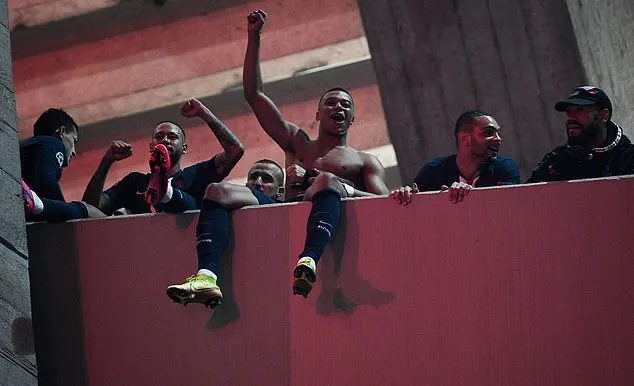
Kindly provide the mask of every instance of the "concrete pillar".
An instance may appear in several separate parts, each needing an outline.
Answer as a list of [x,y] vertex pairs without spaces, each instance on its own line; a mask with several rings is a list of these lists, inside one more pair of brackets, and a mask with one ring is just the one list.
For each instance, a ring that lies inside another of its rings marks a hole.
[[578,44],[582,67],[586,74],[588,83],[602,87],[611,98],[614,106],[614,120],[621,125],[631,140],[634,135],[634,110],[632,110],[632,91],[634,87],[634,44],[631,39],[634,34],[634,3],[630,0],[611,0],[607,1],[593,0],[567,0],[570,17]]
[[37,378],[31,322],[31,312],[27,263],[28,258],[25,224],[20,186],[21,177],[19,160],[17,124],[11,62],[11,54],[8,24],[7,0],[0,0],[0,183],[0,386],[37,385]]
[[453,125],[460,112],[476,108],[487,111],[496,117],[504,129],[502,154],[509,155],[519,163],[523,180],[546,152],[565,141],[565,133],[561,115],[554,111],[553,106],[556,100],[566,95],[571,89],[584,82],[584,69],[577,45],[583,43],[575,36],[565,0],[457,0],[440,2],[428,0],[358,0],[380,89],[391,140],[395,148],[403,181],[411,181],[424,162],[430,158],[455,152]]

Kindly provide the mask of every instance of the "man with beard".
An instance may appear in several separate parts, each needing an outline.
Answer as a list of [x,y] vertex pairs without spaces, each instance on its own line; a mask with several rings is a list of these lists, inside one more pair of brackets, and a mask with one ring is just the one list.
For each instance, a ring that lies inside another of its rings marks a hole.
[[399,204],[408,205],[412,200],[414,194],[420,191],[426,191],[449,190],[449,200],[455,203],[462,202],[474,187],[483,187],[520,184],[520,175],[518,166],[511,158],[497,156],[501,145],[500,126],[491,115],[478,110],[466,111],[457,119],[454,131],[457,148],[457,154],[434,159],[426,163],[415,178],[413,187],[406,186],[391,192],[390,197],[394,198]]
[[[307,296],[316,280],[316,264],[338,226],[340,212],[340,198],[345,197],[357,197],[388,193],[384,180],[384,170],[377,158],[349,147],[346,140],[348,130],[354,118],[354,105],[350,93],[342,88],[329,89],[320,99],[316,119],[319,123],[319,134],[317,140],[310,140],[305,132],[292,123],[283,119],[277,106],[263,93],[259,62],[260,32],[266,20],[266,13],[260,10],[248,14],[248,42],[243,71],[243,84],[245,97],[265,131],[290,157],[299,161],[300,165],[293,169],[292,181],[305,180],[306,191],[302,193],[302,199],[312,201],[312,208],[308,221],[305,247],[294,270],[294,293]],[[245,206],[272,203],[271,198],[255,190],[228,184],[212,184],[207,190],[197,229],[197,250],[199,262],[217,260],[227,243],[228,234],[227,225],[228,210]],[[216,283],[217,278],[213,263],[208,269],[201,269],[184,284],[168,287],[168,294],[174,301],[183,303],[196,302],[214,307],[222,301],[222,295]]]
[[111,214],[118,209],[125,208],[128,213],[170,212],[176,213],[199,208],[207,186],[211,183],[220,181],[225,178],[243,155],[244,147],[231,131],[208,109],[196,99],[190,99],[181,106],[181,114],[185,117],[197,117],[204,120],[217,138],[224,151],[211,159],[191,166],[181,170],[180,166],[181,156],[187,152],[187,146],[185,132],[178,124],[168,121],[159,123],[154,130],[150,147],[150,174],[134,172],[129,174],[109,189],[103,192],[103,187],[108,171],[113,163],[132,156],[132,147],[123,141],[115,141],[110,145],[97,170],[88,185],[83,197],[85,201],[95,205],[106,214]]
[[246,186],[242,186],[229,183],[213,183],[207,188],[200,213],[196,233],[196,246],[198,261],[198,270],[196,274],[187,278],[184,284],[168,286],[166,293],[174,302],[183,304],[194,303],[201,303],[208,307],[214,308],[222,303],[223,295],[217,283],[218,264],[221,256],[228,243],[229,231],[229,211],[251,205],[266,205],[281,202],[284,188],[284,171],[278,164],[271,160],[263,159],[256,162],[249,171]]
[[556,148],[545,156],[533,171],[527,183],[570,180],[621,175],[634,174],[634,146],[624,134],[622,128],[612,122],[612,103],[604,91],[596,87],[590,86],[584,86],[574,89],[567,99],[555,103],[555,110],[566,113],[566,130],[568,138],[567,144]]

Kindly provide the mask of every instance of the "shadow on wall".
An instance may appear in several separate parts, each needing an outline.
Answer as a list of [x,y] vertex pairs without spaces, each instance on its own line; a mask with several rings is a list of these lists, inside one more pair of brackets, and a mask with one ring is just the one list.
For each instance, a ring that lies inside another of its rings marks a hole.
[[[239,319],[240,315],[240,311],[235,296],[233,281],[233,254],[235,242],[233,231],[230,231],[227,247],[223,253],[219,266],[219,278],[218,285],[222,288],[223,298],[223,303],[213,311],[213,314],[207,324],[207,329],[215,329],[220,328],[230,323]],[[234,211],[229,219],[229,228],[234,230],[232,218]]]
[[[317,313],[324,315],[339,313],[350,314],[354,312],[357,306],[368,305],[378,306],[388,304],[394,300],[396,294],[376,289],[373,284],[359,275],[358,265],[359,247],[360,241],[358,232],[359,226],[356,220],[355,206],[341,204],[341,217],[337,232],[331,240],[329,247],[320,262],[318,278],[321,282],[321,290],[317,302]],[[348,218],[355,222],[352,227],[348,226]]]
[[30,355],[35,353],[35,348],[33,330],[32,319],[28,317],[17,317],[12,324],[12,343],[14,352],[21,355]]

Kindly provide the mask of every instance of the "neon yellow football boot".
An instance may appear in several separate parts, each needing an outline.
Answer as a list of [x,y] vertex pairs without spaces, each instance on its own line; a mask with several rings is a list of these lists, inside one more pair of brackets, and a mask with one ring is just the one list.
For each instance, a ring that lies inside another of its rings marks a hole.
[[175,302],[186,305],[189,303],[199,303],[203,304],[207,307],[214,308],[222,303],[223,297],[222,293],[217,284],[217,277],[203,274],[198,274],[187,278],[185,284],[176,285],[172,285],[168,287],[166,292],[167,296]]
[[316,265],[314,260],[310,257],[305,256],[300,259],[295,267],[293,274],[294,277],[293,282],[293,295],[301,295],[306,298],[311,290],[316,280]]

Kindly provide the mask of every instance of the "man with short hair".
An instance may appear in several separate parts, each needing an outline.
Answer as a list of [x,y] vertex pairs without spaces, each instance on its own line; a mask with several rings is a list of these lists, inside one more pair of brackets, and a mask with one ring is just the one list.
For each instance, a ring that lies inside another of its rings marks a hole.
[[555,110],[565,113],[567,144],[558,147],[546,154],[533,171],[527,183],[559,181],[622,175],[634,174],[634,146],[623,132],[622,128],[612,121],[612,103],[606,93],[598,87],[590,86],[582,86],[573,90],[567,99],[555,103]]
[[[248,42],[243,71],[243,85],[245,98],[250,105],[263,129],[282,149],[286,154],[302,163],[288,169],[291,173],[287,177],[291,179],[293,188],[302,187],[292,195],[312,202],[312,209],[308,221],[305,247],[294,270],[293,292],[307,297],[316,279],[316,264],[326,247],[339,222],[341,198],[367,196],[388,193],[384,180],[385,173],[382,166],[376,157],[359,151],[347,145],[347,132],[354,119],[354,106],[351,94],[343,88],[333,88],[324,93],[319,101],[316,119],[319,123],[319,134],[317,140],[311,140],[304,131],[292,123],[283,119],[277,106],[263,93],[259,64],[260,33],[267,16],[265,12],[259,10],[248,14]],[[196,233],[199,271],[183,284],[170,286],[167,291],[168,296],[178,303],[202,303],[213,308],[222,302],[222,294],[217,284],[215,263],[201,269],[201,261],[216,261],[227,244],[228,235],[227,216],[228,210],[250,205],[260,205],[275,202],[270,197],[255,190],[229,184],[211,184],[207,190],[203,204]]]
[[187,210],[199,209],[206,189],[210,183],[222,181],[230,172],[244,154],[244,147],[235,135],[206,107],[198,99],[193,98],[184,103],[180,110],[182,116],[199,118],[205,121],[216,137],[223,148],[223,152],[215,155],[212,159],[181,169],[180,164],[182,156],[187,152],[188,146],[185,133],[181,126],[174,122],[166,121],[159,123],[153,131],[150,147],[150,175],[133,171],[112,187],[103,191],[104,183],[108,172],[113,163],[127,158],[132,155],[131,145],[121,141],[114,141],[107,150],[96,172],[90,181],[84,194],[84,200],[96,204],[106,215],[124,207],[129,214],[159,212],[180,213]]
[[67,166],[75,154],[75,147],[79,137],[78,126],[70,115],[61,109],[50,108],[39,116],[34,125],[34,136],[20,143],[20,156],[23,180],[43,198],[64,201],[64,196],[59,185],[59,181],[62,175],[63,168]]
[[[312,202],[312,208],[308,219],[306,239],[304,249],[299,255],[299,260],[293,272],[294,280],[293,289],[294,293],[307,297],[316,279],[316,265],[324,251],[330,238],[335,232],[339,223],[341,198],[380,195],[389,193],[385,183],[385,172],[382,165],[375,156],[356,150],[347,144],[348,131],[354,120],[354,104],[352,96],[347,90],[338,87],[328,90],[320,99],[315,119],[319,122],[319,131],[317,139],[311,140],[304,130],[283,118],[278,108],[262,90],[259,58],[261,31],[266,21],[267,15],[264,11],[260,10],[248,14],[248,41],[243,70],[243,83],[244,95],[265,132],[277,143],[287,156],[297,160],[298,167],[294,169],[295,174],[286,175],[292,182],[292,186],[298,186],[301,190],[298,194],[303,200]],[[300,179],[306,180],[306,184],[295,184]]]
[[66,203],[59,184],[62,174],[63,168],[67,166],[76,153],[75,148],[79,138],[79,131],[78,126],[70,115],[61,109],[51,108],[40,115],[34,125],[34,136],[20,143],[20,153],[22,177],[22,194],[27,221],[40,221],[61,222],[73,219],[105,216],[98,209],[84,202],[75,201]]
[[449,190],[449,200],[455,203],[462,202],[474,187],[484,187],[516,184],[520,184],[520,174],[518,166],[512,159],[498,155],[501,144],[500,125],[490,114],[477,110],[471,110],[460,115],[456,122],[454,130],[457,148],[457,154],[436,158],[426,163],[415,178],[413,187],[406,186],[391,192],[390,196],[395,199],[398,203],[406,205],[411,203],[414,193],[421,191]]
[[246,186],[242,186],[229,183],[213,183],[208,186],[202,205],[196,230],[196,245],[198,260],[198,270],[196,274],[189,277],[184,284],[168,286],[166,293],[174,302],[185,304],[192,303],[201,303],[208,307],[214,308],[222,303],[222,293],[217,283],[218,264],[221,256],[228,243],[229,231],[229,211],[251,205],[265,205],[282,202],[284,187],[284,171],[276,162],[267,159],[263,159],[256,162],[249,171]]

